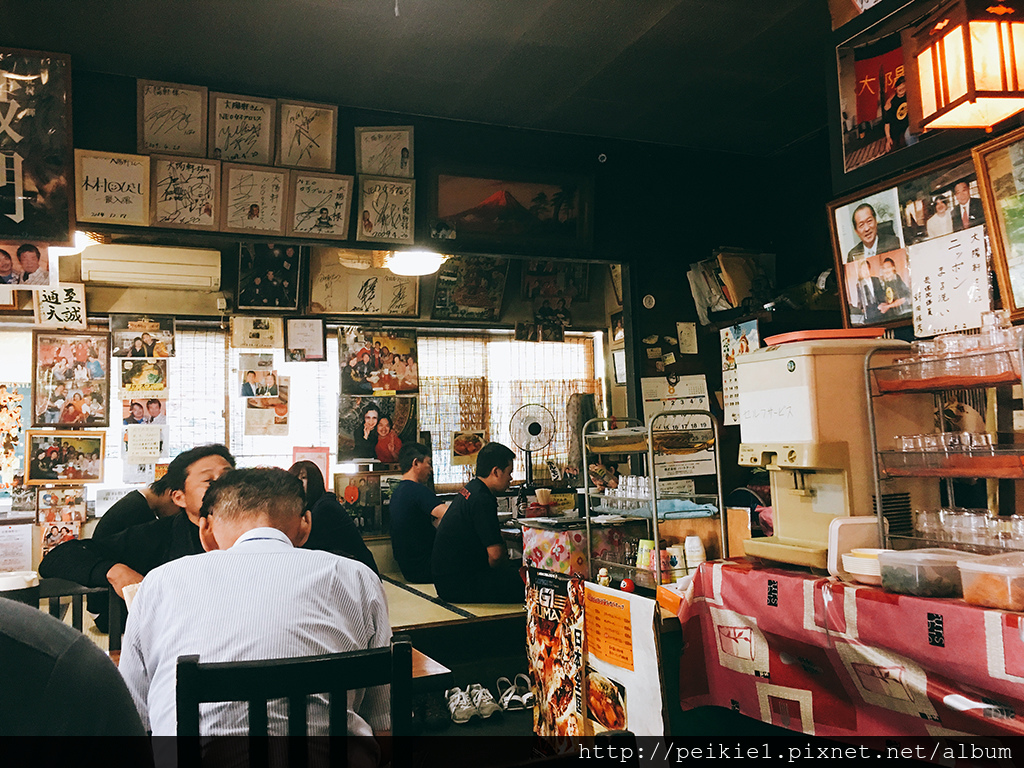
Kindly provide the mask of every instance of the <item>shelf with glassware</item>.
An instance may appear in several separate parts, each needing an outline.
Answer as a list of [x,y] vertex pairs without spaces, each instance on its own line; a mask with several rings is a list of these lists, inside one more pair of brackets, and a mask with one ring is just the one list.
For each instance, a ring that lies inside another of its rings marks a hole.
[[[867,357],[866,369],[871,435],[875,451],[875,496],[881,539],[889,547],[899,549],[942,547],[989,553],[1024,549],[1024,516],[1015,513],[1011,485],[997,481],[1024,481],[1024,446],[1013,443],[1012,414],[1006,414],[1012,386],[1020,383],[1024,360],[1024,332],[1012,326],[1003,311],[985,313],[980,334],[952,334],[915,342],[902,351],[877,350]],[[955,481],[991,480],[975,493],[985,492],[984,506],[959,505]],[[942,503],[938,479],[943,481],[947,504]],[[929,426],[939,431],[914,434]],[[882,529],[888,520],[888,534]]]
[[[584,506],[588,532],[590,577],[596,580],[601,567],[607,569],[609,578],[617,580],[621,574],[632,576],[638,587],[652,589],[658,583],[666,583],[688,572],[683,546],[664,547],[662,532],[666,525],[689,522],[705,522],[717,516],[721,530],[722,490],[718,447],[719,428],[714,415],[704,410],[675,410],[656,414],[645,427],[634,419],[599,418],[588,421],[583,428],[581,438],[587,471],[584,475]],[[659,487],[663,481],[654,470],[662,457],[677,458],[710,451],[714,459],[715,493],[681,493],[664,491]],[[614,487],[598,488],[590,481],[590,458],[615,453],[642,453],[645,458],[644,474],[626,477]],[[646,522],[648,539],[644,540],[605,541],[595,548],[590,526],[621,524],[639,520]],[[716,530],[717,536],[724,550],[725,531]],[[690,421],[682,426],[670,423],[672,419]],[[622,428],[600,428],[623,423],[628,425]]]

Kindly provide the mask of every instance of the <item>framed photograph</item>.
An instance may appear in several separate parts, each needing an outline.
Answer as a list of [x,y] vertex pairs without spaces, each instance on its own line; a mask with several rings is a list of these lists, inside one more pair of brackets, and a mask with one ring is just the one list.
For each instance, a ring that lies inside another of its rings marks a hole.
[[609,266],[611,282],[617,303],[622,306],[623,302],[622,291],[622,266],[618,264],[610,264]]
[[341,395],[339,404],[338,461],[357,459],[373,459],[386,463],[394,463],[403,444],[417,441],[417,398],[413,396],[357,396]]
[[210,93],[208,150],[210,157],[225,162],[270,165],[274,162],[276,100],[214,92]]
[[73,189],[74,152],[72,141],[70,57],[66,55],[4,48],[0,48],[0,92],[11,97],[4,99],[4,130],[0,130],[0,168],[6,183],[0,186],[0,240],[71,245],[74,228]]
[[61,522],[59,523],[45,523],[40,526],[41,542],[41,557],[45,557],[52,549],[60,544],[78,539],[80,534],[80,523],[74,522],[67,523]]
[[265,397],[277,397],[278,373],[274,366],[274,354],[240,354],[238,365],[239,382],[238,382],[240,397],[246,398]]
[[361,532],[375,532],[383,529],[382,508],[383,502],[381,488],[382,472],[342,472],[334,474],[334,493],[353,522]]
[[570,301],[586,301],[589,297],[589,265],[585,263],[562,261],[528,260],[523,262],[521,298],[531,300],[542,298],[566,298]]
[[341,370],[340,392],[347,395],[394,394],[413,394],[418,392],[418,369],[416,335],[411,332],[368,331],[344,326],[339,331],[339,354]]
[[129,400],[142,398],[149,399],[166,399],[168,395],[168,359],[148,358],[121,358],[116,362],[120,377],[120,398]]
[[476,465],[477,455],[487,442],[484,430],[465,430],[460,432],[454,432],[451,437],[452,451],[450,459],[451,465]]
[[79,223],[85,222],[145,226],[150,223],[150,160],[149,156],[114,153],[75,149],[76,175],[76,218]]
[[419,278],[414,276],[399,276],[384,268],[356,268],[346,265],[359,263],[359,259],[370,256],[369,252],[344,249],[312,247],[310,251],[310,283],[309,312],[319,314],[342,314],[375,315],[391,317],[417,317],[419,313],[418,296]]
[[505,258],[484,256],[462,256],[446,260],[437,274],[434,305],[432,319],[452,319],[493,322],[500,317],[509,261]]
[[230,345],[235,348],[255,348],[259,349],[276,348],[283,348],[283,328],[282,317],[266,317],[232,316],[230,320]]
[[222,193],[221,231],[255,234],[283,235],[285,223],[285,199],[289,172],[286,170],[222,163]]
[[[829,205],[829,213],[836,267],[844,308],[845,327],[906,325],[913,320],[917,280],[922,289],[933,284],[930,273],[940,265],[939,251],[955,247],[956,235],[972,228],[984,223],[975,169],[966,152],[953,156],[840,199]],[[922,273],[913,275],[912,261]]]
[[205,157],[207,153],[207,116],[208,92],[206,87],[138,79],[137,84],[137,151],[141,154],[157,153]]
[[322,171],[332,174],[335,170],[337,139],[338,106],[279,99],[277,104],[279,124],[276,165]]
[[359,176],[357,241],[405,244],[414,244],[414,226],[415,182],[370,176]]
[[109,327],[111,334],[112,356],[117,357],[153,357],[160,358],[175,356],[175,317],[165,315],[121,314],[111,313],[109,317]]
[[620,348],[612,350],[612,356],[614,375],[614,381],[616,385],[623,386],[627,384],[626,363],[625,348]]
[[362,174],[395,178],[413,178],[413,126],[386,126],[384,127],[355,127],[355,145],[357,174]]
[[350,176],[337,176],[301,171],[292,171],[288,190],[287,223],[287,235],[337,240],[347,240],[352,200],[354,178]]
[[167,400],[155,398],[138,398],[122,401],[122,426],[151,424],[156,425],[167,425]]
[[33,338],[32,426],[50,426],[67,425],[105,427],[110,426],[109,393],[110,388],[109,353],[109,337],[106,333],[84,332],[34,331]]
[[610,322],[610,340],[611,346],[616,347],[623,346],[625,337],[623,312],[611,313]]
[[103,482],[105,435],[103,431],[51,430],[27,430],[26,435],[26,449],[28,454],[25,485],[74,485]]
[[[0,288],[8,287],[12,289],[37,291],[55,285],[59,275],[57,257],[53,256],[51,265],[51,254],[48,246],[40,242],[13,241],[5,242],[0,241]],[[15,307],[13,294],[11,296],[11,308]]]
[[152,155],[151,160],[151,226],[158,227],[215,231],[219,229],[221,214],[220,184],[222,171],[220,161],[212,160]]
[[237,310],[288,310],[293,312],[298,311],[300,270],[300,245],[285,243],[241,243],[240,248],[236,304]]
[[284,319],[284,334],[285,356],[286,360],[296,362],[318,362],[327,360],[326,349],[326,323],[323,318],[309,317],[294,317]]
[[[972,153],[978,176],[978,184],[983,204],[981,214],[989,223],[993,262],[1003,307],[1010,310],[1011,316],[1015,322],[1024,318],[1024,129],[1019,129],[976,147]],[[977,212],[973,198],[969,203],[969,214]]]
[[9,497],[15,487],[21,483],[24,467],[24,442],[22,434],[29,421],[28,417],[31,407],[31,384],[27,382],[0,381],[0,498]]
[[501,249],[503,253],[516,252],[555,251],[562,253],[589,249],[592,238],[592,185],[589,179],[575,176],[552,176],[548,178],[533,178],[512,172],[484,173],[440,171],[431,180],[428,220],[432,239],[454,241],[445,247]]
[[[80,486],[60,489],[46,488],[37,488],[37,523],[72,522],[86,522],[86,501],[85,488]],[[82,458],[82,464],[88,464],[88,458]]]

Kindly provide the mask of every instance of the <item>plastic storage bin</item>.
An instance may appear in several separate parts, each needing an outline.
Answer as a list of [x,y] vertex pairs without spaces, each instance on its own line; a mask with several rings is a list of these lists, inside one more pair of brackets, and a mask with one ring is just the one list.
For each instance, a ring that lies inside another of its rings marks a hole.
[[961,576],[957,562],[976,559],[984,559],[984,555],[976,555],[955,550],[938,548],[899,551],[887,550],[878,554],[881,571],[881,584],[886,591],[923,597],[962,597]]
[[962,581],[964,601],[972,604],[1012,611],[1024,611],[1024,552],[1011,553],[971,559],[962,558],[958,563]]

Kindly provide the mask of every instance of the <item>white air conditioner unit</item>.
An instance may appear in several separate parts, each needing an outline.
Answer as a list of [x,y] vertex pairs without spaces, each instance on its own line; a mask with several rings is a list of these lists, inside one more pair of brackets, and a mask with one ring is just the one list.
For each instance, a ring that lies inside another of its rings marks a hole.
[[220,289],[220,254],[219,250],[147,245],[97,244],[85,248],[81,254],[81,266],[82,280],[87,283],[132,287],[217,291]]

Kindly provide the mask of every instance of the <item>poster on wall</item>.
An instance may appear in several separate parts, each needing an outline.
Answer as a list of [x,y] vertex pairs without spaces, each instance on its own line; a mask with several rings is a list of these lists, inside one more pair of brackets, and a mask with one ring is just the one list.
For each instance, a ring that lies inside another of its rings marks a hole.
[[144,398],[166,399],[168,395],[168,363],[167,359],[149,358],[136,359],[128,358],[119,361],[121,392],[120,396],[122,400],[129,400]]
[[[54,285],[59,280],[58,256],[51,254],[47,245],[34,242],[14,241],[12,242],[0,242],[0,288],[39,291]],[[10,301],[15,301],[12,294]]]
[[282,348],[284,343],[282,317],[263,317],[231,316],[230,321],[230,343],[233,348],[241,349],[248,348]]
[[416,337],[412,332],[365,331],[352,327],[342,327],[339,332],[339,353],[341,368],[341,393],[348,395],[391,394],[412,394],[418,392],[418,371]]
[[76,217],[78,222],[88,222],[146,226],[150,223],[150,158],[145,156],[76,149]]
[[23,479],[25,454],[23,432],[28,422],[27,418],[31,401],[31,387],[30,383],[0,382],[0,498],[9,498],[15,485],[15,478]]
[[585,607],[583,611],[587,652],[586,697],[588,717],[587,734],[594,734],[606,731],[628,730],[639,736],[659,736],[665,733],[660,667],[654,622],[657,604],[654,600],[587,582],[585,590]]
[[101,427],[109,426],[110,413],[109,408],[109,337],[106,333],[36,331],[33,338],[33,395],[32,426],[81,425]]
[[991,309],[991,293],[989,284],[987,239],[983,224],[910,247],[911,267],[915,276],[913,298],[914,335],[919,338],[980,328],[982,323],[981,314]]
[[207,114],[208,92],[206,87],[145,80],[139,79],[137,83],[137,151],[144,154],[161,153],[205,157],[207,149]]
[[66,55],[6,49],[0,48],[0,104],[3,114],[0,133],[0,240],[35,241],[57,244],[71,244],[74,222],[71,185],[74,157],[71,135],[71,115],[70,58]]
[[277,379],[277,372],[274,368],[274,356],[270,354],[240,354],[238,365],[239,380],[238,385],[241,397],[275,396]]
[[218,230],[221,216],[220,180],[222,170],[220,161],[191,158],[154,156],[152,157],[151,180],[151,225],[157,227],[210,230]]
[[267,436],[287,436],[289,432],[289,377],[274,378],[276,385],[266,387],[266,394],[246,399],[244,422],[244,434],[248,436],[262,435]]
[[355,459],[375,459],[387,463],[395,463],[402,445],[417,441],[417,397],[399,396],[356,396],[342,395],[339,400],[338,460]]
[[448,260],[441,266],[437,276],[432,319],[439,320],[493,321],[499,319],[505,287],[509,260],[505,258],[484,256],[460,256]]
[[[659,420],[655,434],[656,446],[655,475],[660,480],[673,478],[715,474],[714,428],[707,417],[696,416],[672,416]],[[663,411],[678,410],[709,410],[709,400],[706,379],[703,374],[684,376],[670,375],[641,378],[644,421],[649,424],[654,415]]]
[[241,243],[239,249],[238,281],[236,291],[236,309],[241,310],[298,310],[298,302],[301,259],[300,246],[294,243]]
[[477,455],[486,443],[485,430],[465,430],[452,433],[451,441],[452,447],[452,454],[450,460],[451,465],[476,465]]
[[85,285],[80,283],[60,283],[32,293],[34,318],[34,324],[39,327],[46,328],[83,329],[87,328],[86,302]]
[[109,327],[111,334],[112,356],[117,357],[154,358],[174,357],[175,353],[175,320],[173,316],[157,316],[134,314],[110,314],[109,319]]
[[122,424],[126,426],[144,424],[166,425],[168,400],[164,399],[149,398],[149,399],[122,400]]
[[[527,631],[527,659],[533,681],[536,704],[534,708],[534,731],[538,736],[547,737],[582,736],[585,732],[584,683],[584,581],[529,567],[526,595]],[[654,680],[660,680],[656,672]]]
[[521,298],[529,300],[544,298],[550,299],[563,298],[573,301],[586,301],[589,297],[589,265],[585,263],[539,260],[528,260],[523,263],[522,272]]

